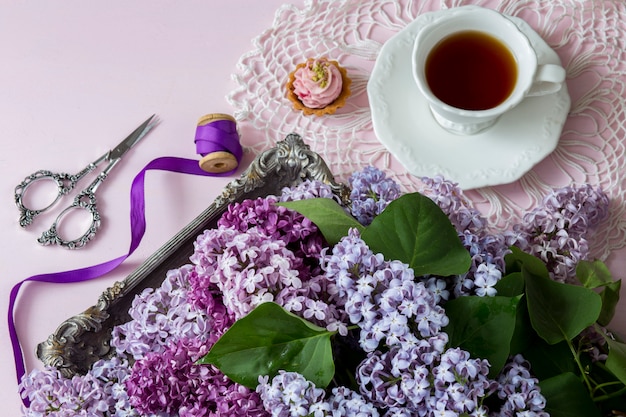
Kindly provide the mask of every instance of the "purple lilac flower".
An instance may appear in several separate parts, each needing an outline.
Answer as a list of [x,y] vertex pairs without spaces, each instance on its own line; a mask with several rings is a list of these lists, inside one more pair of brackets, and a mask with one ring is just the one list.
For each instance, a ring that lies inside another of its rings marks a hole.
[[348,180],[351,188],[350,198],[352,215],[363,225],[369,225],[375,217],[383,211],[390,202],[398,198],[401,192],[399,185],[394,181],[386,177],[385,173],[374,167],[370,166],[360,171],[354,172]]
[[490,413],[490,417],[513,417],[520,416],[549,417],[548,413],[544,411],[546,404],[545,398],[541,395],[538,380],[530,374],[530,364],[519,354],[511,358],[501,371],[498,379],[497,396],[505,402],[499,411]]
[[332,413],[328,414],[330,416],[361,417],[379,417],[379,411],[360,394],[346,387],[336,387],[332,389],[332,394],[328,400]]
[[275,300],[285,287],[293,288],[294,292],[302,287],[302,281],[309,277],[303,277],[302,260],[297,258],[287,247],[283,240],[271,238],[256,227],[249,229],[244,234],[232,228],[220,226],[215,229],[208,230],[196,240],[194,253],[190,259],[195,264],[198,275],[208,277],[211,283],[215,284],[221,292],[226,306],[238,319],[244,316],[262,302]]
[[130,373],[127,361],[117,358],[109,360],[101,360],[95,363],[86,375],[78,375],[71,378],[64,378],[56,368],[48,367],[42,370],[33,371],[22,379],[19,387],[23,398],[29,398],[31,404],[29,409],[23,408],[23,415],[27,417],[44,416],[58,417],[86,415],[95,417],[102,416],[122,417],[139,416],[130,404],[128,396],[124,389],[124,382]]
[[197,274],[209,281],[204,285],[215,284],[222,295],[224,304],[237,320],[244,316],[263,302],[276,302],[287,310],[306,318],[333,331],[338,330],[343,334],[347,334],[347,327],[343,323],[342,312],[331,302],[327,295],[334,292],[328,288],[329,281],[322,275],[314,275],[312,270],[288,248],[284,240],[270,237],[257,227],[253,227],[242,233],[232,228],[220,226],[215,229],[209,230],[196,239],[194,253],[190,259],[195,265]]
[[[196,273],[192,265],[186,265],[177,269],[169,271],[161,286],[155,289],[148,288],[136,296],[129,311],[132,320],[113,329],[111,344],[115,347],[119,355],[129,354],[136,359],[141,359],[149,352],[158,353],[164,351],[171,342],[183,338],[195,338],[199,340],[214,343],[222,332],[233,323],[232,319],[227,316],[219,298],[215,293],[210,293],[207,289],[203,289],[204,311],[198,309],[190,302],[189,295],[192,288],[191,282]],[[216,297],[209,302],[209,297],[214,295]]]
[[256,227],[266,235],[273,240],[281,240],[300,257],[309,258],[307,257],[317,258],[322,248],[324,240],[317,227],[309,219],[294,211],[275,204],[279,201],[278,197],[270,196],[251,200],[245,200],[240,203],[234,203],[229,205],[227,210],[218,221],[218,227],[232,228],[240,232],[245,232],[252,228]]
[[608,358],[606,337],[615,340],[615,336],[607,329],[603,327],[598,329],[593,325],[581,331],[579,343],[581,351],[586,351],[593,362],[604,361]]
[[439,176],[436,176],[431,178],[427,177],[420,178],[423,186],[420,192],[432,199],[450,219],[452,223],[458,231],[462,231],[466,230],[473,233],[482,232],[486,227],[487,223],[485,218],[477,210],[472,207],[471,203],[464,195],[458,184]]
[[308,179],[293,187],[284,187],[279,198],[281,202],[310,199],[315,198],[329,198],[341,203],[341,201],[338,196],[334,194],[330,185],[317,180],[310,180]]
[[494,286],[501,278],[502,274],[495,264],[483,264],[485,263],[479,265],[474,273],[474,283],[476,295],[483,297],[486,296],[494,296],[498,293]]
[[436,335],[449,322],[443,308],[437,304],[435,296],[422,282],[416,282],[413,270],[400,261],[385,261],[380,254],[375,255],[360,238],[359,233],[356,229],[352,229],[347,237],[343,238],[333,249],[331,254],[324,257],[322,265],[329,279],[335,283],[339,297],[345,300],[344,308],[351,322],[360,326],[360,345],[367,353],[377,349],[381,342],[389,346],[397,344],[410,345],[417,343],[418,338]]
[[589,254],[588,233],[608,216],[609,198],[601,189],[587,185],[566,187],[554,191],[545,197],[541,205],[523,216],[522,223],[516,226],[515,230],[526,238],[527,246],[520,245],[521,249],[541,258],[547,265],[553,279],[560,282],[573,282],[575,275],[575,268],[579,261],[587,258]]
[[469,414],[479,409],[483,398],[495,391],[495,384],[488,379],[489,365],[486,360],[470,359],[469,353],[458,348],[443,350],[448,338],[443,333],[428,339],[421,339],[418,345],[408,348],[393,345],[385,354],[378,351],[370,353],[357,370],[357,379],[362,395],[378,407],[390,409],[388,415],[433,415],[452,415]]
[[163,353],[148,353],[145,357],[134,364],[131,374],[125,384],[131,403],[139,413],[152,414],[166,413],[172,415],[201,417],[206,416],[235,416],[244,415],[252,417],[267,416],[258,394],[231,381],[212,365],[196,365],[195,361],[207,353],[209,347],[196,339],[182,339],[172,345]]
[[439,305],[442,301],[446,301],[450,298],[450,293],[447,289],[447,283],[444,279],[437,277],[431,277],[425,279],[425,284],[428,289],[433,295],[435,299],[435,303]]
[[316,387],[312,382],[308,381],[300,374],[293,372],[280,371],[270,382],[268,376],[259,377],[259,384],[256,389],[262,401],[264,408],[274,417],[308,416],[312,413],[319,415],[328,415],[324,414],[329,407],[320,404],[324,397],[324,390]]
[[488,378],[489,364],[487,360],[482,359],[470,359],[470,353],[459,348],[450,348],[441,355],[439,365],[433,369],[436,402],[435,409],[443,409],[461,413],[469,413],[475,411],[480,405],[482,399],[495,391],[496,384]]
[[[471,206],[471,202],[465,198],[462,191],[457,184],[441,177],[437,176],[432,178],[425,177],[421,179],[423,187],[420,191],[435,202],[449,218],[458,233],[462,243],[470,253],[471,264],[468,272],[458,276],[453,280],[451,289],[456,297],[465,295],[494,296],[495,292],[493,279],[499,280],[505,268],[504,257],[509,252],[509,247],[524,241],[518,232],[506,231],[495,234],[489,233],[487,220],[475,209]],[[483,274],[485,270],[491,271],[488,275]],[[498,277],[496,270],[501,273]],[[478,278],[478,284],[474,281]]]
[[378,411],[372,404],[368,402],[359,394],[346,387],[333,387],[330,397],[326,398],[324,390],[316,387],[312,382],[308,381],[300,374],[293,372],[281,371],[270,381],[268,376],[260,377],[257,389],[265,408],[274,417],[310,416],[315,417],[328,417],[332,416],[353,417],[379,417]]
[[406,409],[402,407],[390,407],[383,416],[386,417],[413,417],[413,413],[407,409]]

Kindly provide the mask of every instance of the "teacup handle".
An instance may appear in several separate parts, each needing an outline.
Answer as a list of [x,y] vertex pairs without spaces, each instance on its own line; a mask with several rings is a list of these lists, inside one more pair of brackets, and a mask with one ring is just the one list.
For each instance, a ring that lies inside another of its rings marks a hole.
[[527,96],[540,96],[558,92],[561,88],[566,76],[566,71],[562,66],[554,64],[546,64],[542,65],[538,65],[533,84],[528,92]]

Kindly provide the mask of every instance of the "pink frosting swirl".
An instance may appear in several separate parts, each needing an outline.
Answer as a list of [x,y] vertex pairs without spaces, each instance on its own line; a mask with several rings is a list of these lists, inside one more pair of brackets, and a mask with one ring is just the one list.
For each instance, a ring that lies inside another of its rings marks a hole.
[[293,82],[294,92],[298,98],[306,107],[313,108],[322,108],[333,102],[341,93],[343,83],[341,73],[337,67],[324,58],[318,59],[309,59],[304,66],[297,69],[295,73]]

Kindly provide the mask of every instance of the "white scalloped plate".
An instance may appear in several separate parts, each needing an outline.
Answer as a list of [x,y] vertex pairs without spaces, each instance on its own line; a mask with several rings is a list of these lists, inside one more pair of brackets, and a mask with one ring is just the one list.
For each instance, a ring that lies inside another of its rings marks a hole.
[[[527,98],[515,108],[501,117],[493,127],[484,132],[470,136],[456,135],[441,128],[433,118],[427,103],[414,83],[411,70],[411,56],[414,39],[421,28],[457,8],[423,14],[384,44],[378,57],[368,83],[368,93],[374,130],[378,138],[410,173],[418,177],[440,175],[459,184],[462,190],[509,183],[517,180],[553,151],[556,147],[571,104],[566,84],[559,92],[541,97]],[[538,54],[538,63],[552,63],[561,64],[559,57],[529,25],[520,19],[507,16],[527,35]]]

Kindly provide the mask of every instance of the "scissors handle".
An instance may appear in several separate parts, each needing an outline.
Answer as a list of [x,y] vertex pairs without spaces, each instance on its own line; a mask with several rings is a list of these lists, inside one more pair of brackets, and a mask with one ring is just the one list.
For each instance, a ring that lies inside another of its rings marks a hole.
[[[53,224],[47,231],[43,232],[38,242],[44,245],[56,244],[71,249],[76,249],[85,246],[95,235],[101,223],[101,217],[97,209],[95,194],[91,186],[82,191],[74,198],[73,203],[62,211],[57,217]],[[84,210],[88,212],[91,218],[91,223],[85,232],[77,238],[72,240],[63,239],[59,234],[58,229],[64,218],[73,210]]]
[[[31,224],[35,217],[54,206],[62,197],[70,192],[76,185],[79,180],[96,168],[96,164],[92,163],[76,174],[60,173],[56,173],[46,170],[40,170],[28,176],[19,184],[15,188],[15,203],[20,213],[19,223],[21,227],[25,227]],[[57,195],[51,203],[40,209],[35,209],[27,207],[24,202],[24,197],[31,186],[36,183],[40,183],[46,181],[53,181],[57,188]]]

